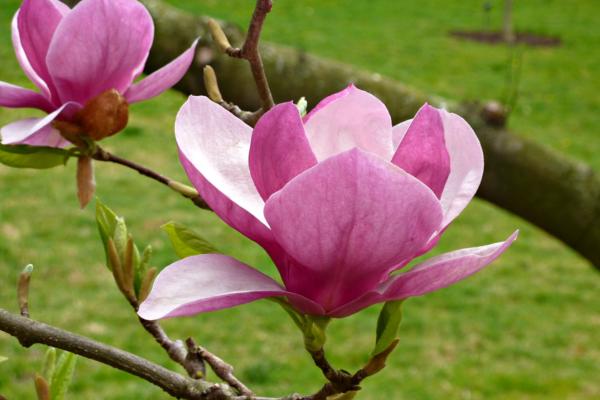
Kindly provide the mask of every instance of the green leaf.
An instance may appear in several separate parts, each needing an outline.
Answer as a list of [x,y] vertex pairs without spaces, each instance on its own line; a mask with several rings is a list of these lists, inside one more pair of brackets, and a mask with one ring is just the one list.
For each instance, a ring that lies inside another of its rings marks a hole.
[[115,229],[118,217],[111,209],[106,206],[98,199],[96,199],[96,220],[99,230],[100,235],[105,247],[108,245],[108,239],[112,237]]
[[67,391],[72,379],[75,370],[76,358],[74,354],[63,351],[59,357],[54,375],[51,381],[51,386],[52,400],[64,400]]
[[214,246],[195,232],[181,224],[174,222],[168,222],[161,227],[168,235],[172,245],[178,257],[183,258],[194,255],[219,252]]
[[8,358],[3,356],[0,356],[0,363],[2,363],[8,360]]
[[121,260],[123,260],[127,243],[129,237],[127,227],[124,218],[120,217],[117,217],[115,229],[112,237],[116,247]]
[[143,251],[140,256],[137,246],[135,248],[134,258],[134,262],[137,267],[135,271],[134,286],[135,293],[139,296],[143,280],[149,267],[150,259],[152,255],[152,246],[148,245]]
[[377,323],[376,338],[376,343],[372,355],[374,356],[381,353],[386,350],[389,346],[398,336],[399,327],[402,317],[401,307],[404,300],[400,300],[398,301],[394,301],[386,302],[379,315]]
[[97,198],[96,203],[96,220],[101,238],[104,246],[106,257],[106,266],[112,269],[110,263],[110,259],[108,253],[108,241],[111,237],[115,243],[118,252],[121,257],[124,253],[128,237],[127,230],[124,219],[118,215],[99,200]]
[[49,347],[45,354],[43,368],[43,372],[42,370],[43,375],[47,381],[51,381],[53,377],[55,369],[56,363],[56,349],[52,347]]
[[0,144],[0,163],[11,167],[20,168],[47,169],[61,165],[65,165],[72,153],[67,150],[58,148],[40,146],[18,145],[6,145]]

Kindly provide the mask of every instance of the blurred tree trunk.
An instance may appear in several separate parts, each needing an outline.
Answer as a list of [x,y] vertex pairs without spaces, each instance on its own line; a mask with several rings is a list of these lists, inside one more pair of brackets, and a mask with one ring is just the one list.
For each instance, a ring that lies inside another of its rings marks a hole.
[[[347,86],[350,81],[379,97],[387,106],[395,123],[411,118],[424,102],[443,107],[463,115],[475,129],[484,149],[486,164],[485,174],[478,195],[536,225],[564,242],[600,269],[600,176],[585,164],[568,158],[540,144],[485,121],[482,105],[456,103],[437,97],[426,95],[399,82],[337,62],[321,58],[279,45],[263,43],[261,50],[276,102],[304,97],[313,105],[324,97]],[[211,64],[217,72],[224,97],[245,109],[254,110],[259,104],[253,79],[246,63],[223,55],[212,45],[206,17],[194,16],[167,5],[159,0],[144,0],[155,20],[157,36],[145,72],[155,71],[186,49],[198,37],[202,37],[194,65],[186,76],[175,88],[187,94],[203,94],[202,71],[204,65]],[[243,39],[243,32],[232,24],[223,23],[225,31],[234,45]]]
[[504,0],[503,25],[503,31],[502,29],[503,38],[506,43],[513,43],[515,40],[515,36],[513,24],[513,0]]

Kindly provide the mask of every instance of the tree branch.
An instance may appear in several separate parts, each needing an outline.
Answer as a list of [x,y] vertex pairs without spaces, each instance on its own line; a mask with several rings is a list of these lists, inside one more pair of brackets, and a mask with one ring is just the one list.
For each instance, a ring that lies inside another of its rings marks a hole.
[[184,377],[140,357],[135,355],[52,326],[10,313],[0,308],[0,329],[18,339],[22,346],[29,347],[37,343],[54,347],[97,361],[141,378],[161,388],[173,397],[194,400],[202,400],[207,399],[203,393],[215,386],[207,382],[199,381]]
[[133,354],[67,331],[11,313],[0,308],[0,331],[4,331],[18,339],[21,345],[28,348],[35,344],[43,344],[67,351],[112,367],[141,378],[150,383],[162,389],[170,395],[178,399],[195,400],[303,400],[312,398],[294,394],[278,398],[242,395],[234,394],[228,385],[217,384],[185,377]]

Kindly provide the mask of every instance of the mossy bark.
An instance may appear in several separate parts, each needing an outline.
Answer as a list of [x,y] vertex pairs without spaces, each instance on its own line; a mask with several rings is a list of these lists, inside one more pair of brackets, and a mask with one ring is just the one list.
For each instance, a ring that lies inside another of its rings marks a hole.
[[[540,144],[522,137],[505,129],[488,123],[482,117],[481,105],[462,104],[422,93],[397,81],[344,64],[278,45],[263,42],[261,48],[263,59],[275,100],[282,101],[304,97],[313,105],[324,97],[345,87],[351,82],[379,97],[387,106],[395,123],[411,118],[424,102],[443,107],[463,115],[473,126],[483,146],[486,163],[485,175],[478,195],[536,225],[564,242],[600,269],[600,176],[587,165],[568,158]],[[246,109],[253,110],[260,106],[255,86],[247,63],[221,54],[212,44],[205,17],[187,14],[158,0],[143,0],[155,19],[156,29],[155,41],[147,66],[147,73],[160,68],[188,47],[195,38],[201,38],[194,66],[176,88],[187,94],[203,94],[202,67],[210,63],[217,72],[222,92],[226,100],[231,101]],[[222,24],[233,45],[239,44],[243,38],[243,31],[230,24]]]

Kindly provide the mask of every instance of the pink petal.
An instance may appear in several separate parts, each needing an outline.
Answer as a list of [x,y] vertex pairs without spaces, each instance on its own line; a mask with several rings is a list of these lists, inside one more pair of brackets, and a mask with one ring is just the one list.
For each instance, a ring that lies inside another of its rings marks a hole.
[[79,104],[67,103],[55,111],[42,118],[30,118],[14,122],[5,126],[0,129],[0,135],[2,140],[2,144],[27,144],[43,146],[60,147],[64,146],[65,142],[59,140],[57,134],[59,132],[52,128],[51,124],[56,119],[63,114],[67,113],[71,113],[80,108]]
[[[22,63],[23,69],[31,74],[32,81],[40,86],[43,91],[48,90],[54,101],[57,101],[54,85],[46,64],[47,53],[54,34],[59,24],[70,9],[60,2],[52,0],[24,0],[16,17],[16,25],[13,29],[16,36],[15,48],[21,47],[23,54],[17,51],[18,57]],[[43,81],[43,85],[38,81]],[[30,67],[32,71],[28,71]]]
[[226,223],[263,247],[275,263],[283,279],[287,279],[288,273],[288,269],[285,263],[285,253],[275,241],[269,228],[244,209],[238,206],[209,182],[202,175],[186,157],[180,150],[179,154],[180,160],[191,182],[214,212]]
[[271,194],[279,190],[291,179],[305,170],[315,165],[317,161],[309,145],[299,113],[296,107],[291,101],[274,107],[261,118],[256,125],[252,135],[249,158],[249,166],[251,175],[258,191],[264,200],[268,199]]
[[414,119],[410,119],[405,121],[404,121],[396,125],[392,128],[392,133],[393,149],[397,149],[400,144],[401,143],[413,120]]
[[[198,184],[197,188],[202,196],[210,197],[203,185],[194,178],[194,174],[199,174],[217,190],[234,204],[247,212],[256,219],[266,224],[263,213],[264,202],[255,187],[249,172],[248,161],[252,129],[223,108],[204,96],[191,96],[178,113],[175,125],[176,139],[180,152],[189,163],[185,167],[193,183]],[[230,210],[217,209],[219,204],[215,204],[217,213],[226,215]]]
[[191,182],[214,212],[229,225],[243,234],[252,240],[257,242],[264,247],[273,240],[270,230],[261,222],[246,210],[235,203],[208,181],[190,161],[186,157],[180,149],[179,155],[180,160]]
[[19,11],[17,11],[12,20],[11,26],[13,47],[18,62],[25,74],[41,91],[44,97],[51,99],[52,95],[48,86],[44,80],[38,75],[31,65],[23,48],[20,37],[19,29],[18,27]]
[[252,268],[230,257],[218,254],[206,254],[186,258],[170,265],[159,274],[148,297],[140,306],[138,313],[142,318],[149,320],[155,320],[163,318],[194,315],[200,313],[222,309],[246,303],[266,297],[279,296],[288,296],[293,298],[304,306],[303,311],[319,314],[323,313],[322,309],[315,303],[287,291],[271,278]]
[[0,107],[17,108],[37,108],[50,113],[54,108],[50,102],[42,95],[34,91],[0,81]]
[[331,156],[356,147],[366,151],[374,153],[387,160],[391,159],[393,153],[392,144],[392,129],[391,118],[384,104],[378,99],[369,93],[356,88],[353,85],[343,91],[325,99],[305,119],[305,129],[313,151],[319,161],[323,160]]
[[152,98],[159,95],[173,86],[183,78],[194,59],[194,55],[198,40],[196,40],[191,47],[174,60],[160,69],[130,87],[124,95],[129,103],[134,103]]
[[417,113],[396,151],[392,162],[420,180],[432,189],[439,199],[450,172],[450,160],[444,138],[444,130],[440,112],[426,103]]
[[[442,230],[455,218],[461,213],[474,196],[481,182],[484,164],[483,153],[478,139],[474,131],[464,119],[457,115],[443,110],[439,110],[444,127],[444,136],[446,145],[450,158],[450,173],[440,199],[445,215],[442,225]],[[400,144],[413,120],[411,119],[394,126],[393,131],[393,140],[395,148]]]
[[47,125],[30,136],[18,144],[23,144],[33,146],[43,146],[48,147],[63,148],[67,147],[72,144],[64,138],[57,129],[53,128],[52,125]]
[[469,124],[461,116],[441,110],[441,115],[444,127],[446,147],[450,156],[450,173],[440,200],[444,211],[444,219],[441,227],[445,227],[461,213],[476,193],[482,179],[484,167],[484,160],[481,145],[475,133]]
[[309,112],[303,117],[303,122],[306,123],[316,114],[323,108],[329,104],[340,98],[347,96],[351,91],[355,89],[354,85],[352,84],[347,87],[339,92],[333,94],[323,99]]
[[58,27],[48,50],[47,61],[48,69],[63,102],[71,100],[84,103],[109,89],[115,89],[122,93],[126,91],[133,81],[142,71],[152,43],[154,29],[151,16],[142,4],[134,0],[83,0],[66,15]]
[[[277,241],[290,256],[305,267],[315,272],[313,279],[298,287],[292,287],[286,279],[286,287],[290,290],[304,294],[311,293],[310,297],[320,303],[328,310],[374,287],[386,273],[388,269],[417,252],[438,227],[443,215],[439,202],[431,190],[418,180],[396,166],[362,150],[355,149],[328,159],[294,178],[280,191],[272,195],[265,205],[265,216]],[[301,271],[290,270],[291,276]]]
[[519,234],[516,230],[506,241],[479,247],[464,249],[440,255],[417,265],[408,272],[391,277],[376,290],[366,294],[359,298],[331,312],[330,316],[341,317],[350,315],[364,308],[376,303],[407,298],[421,295],[447,287],[474,274],[497,259],[514,241]]

